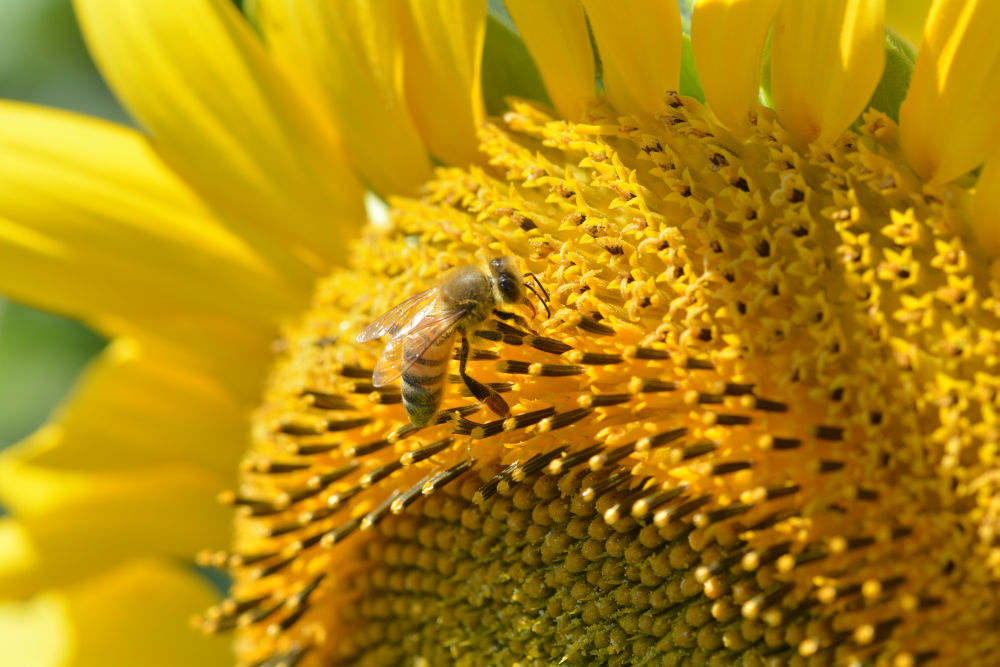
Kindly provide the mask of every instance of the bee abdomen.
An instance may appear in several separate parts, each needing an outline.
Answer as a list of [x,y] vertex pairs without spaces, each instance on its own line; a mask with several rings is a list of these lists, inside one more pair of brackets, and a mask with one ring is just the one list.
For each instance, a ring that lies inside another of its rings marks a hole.
[[442,365],[449,360],[445,358],[436,359],[425,357],[407,358],[407,361],[412,361],[415,365],[431,368]]
[[411,422],[417,426],[422,426],[427,424],[437,411],[441,403],[443,392],[443,387],[440,383],[436,385],[424,386],[419,382],[422,378],[414,378],[405,373],[402,378],[402,395],[404,406]]
[[442,403],[443,391],[454,342],[454,331],[443,336],[419,355],[412,355],[411,350],[404,347],[403,354],[405,359],[412,362],[401,376],[403,405],[412,424],[422,426],[430,422]]
[[410,384],[425,387],[432,387],[443,384],[446,374],[446,369],[441,372],[433,375],[420,375],[416,373],[406,372],[403,377],[404,381]]

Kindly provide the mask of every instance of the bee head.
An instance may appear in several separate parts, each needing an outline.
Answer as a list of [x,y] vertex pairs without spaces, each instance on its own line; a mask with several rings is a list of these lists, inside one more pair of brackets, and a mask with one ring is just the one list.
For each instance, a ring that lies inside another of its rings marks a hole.
[[502,301],[506,303],[518,303],[524,300],[524,292],[522,279],[511,258],[507,257],[492,259],[489,264],[490,269],[495,279],[496,288]]

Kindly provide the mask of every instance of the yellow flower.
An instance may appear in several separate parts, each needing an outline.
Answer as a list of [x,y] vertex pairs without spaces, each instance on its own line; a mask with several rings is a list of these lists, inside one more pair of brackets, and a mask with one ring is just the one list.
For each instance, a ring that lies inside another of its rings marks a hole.
[[[1000,648],[1000,477],[997,462],[1000,211],[1000,42],[991,34],[1000,17],[997,3],[939,0],[929,9],[909,87],[891,80],[906,52],[886,51],[883,3],[707,0],[690,17],[691,52],[704,102],[673,90],[693,92],[679,13],[660,1],[507,0],[551,102],[512,99],[498,115],[486,116],[480,89],[487,7],[462,1],[380,3],[258,0],[255,32],[224,0],[77,0],[80,21],[99,65],[143,131],[11,104],[0,105],[0,286],[9,295],[90,321],[115,340],[58,419],[0,459],[0,500],[11,513],[0,521],[0,629],[12,665],[224,664],[228,639],[203,640],[186,628],[186,617],[211,603],[209,584],[179,561],[204,546],[204,563],[230,567],[231,596],[204,613],[202,626],[233,639],[239,664],[785,664],[986,665]],[[504,255],[515,257],[549,295],[526,326],[493,321],[475,335],[468,373],[502,394],[512,414],[499,417],[473,400],[457,376],[445,383],[443,411],[427,428],[409,424],[398,389],[370,383],[382,346],[354,338],[375,315],[436,282],[449,267]],[[391,201],[388,219],[363,226],[361,181]],[[236,509],[235,536],[213,496],[225,487]],[[867,109],[885,91],[907,91],[901,108]]]

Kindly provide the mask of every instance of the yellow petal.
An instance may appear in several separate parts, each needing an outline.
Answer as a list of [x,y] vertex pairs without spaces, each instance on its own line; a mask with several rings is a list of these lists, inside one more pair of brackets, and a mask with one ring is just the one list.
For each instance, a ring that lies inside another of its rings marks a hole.
[[996,154],[984,164],[976,183],[976,188],[972,211],[975,233],[980,244],[995,257],[1000,255],[1000,154]]
[[200,372],[162,350],[152,351],[129,341],[118,340],[109,346],[87,371],[80,386],[53,421],[28,438],[31,455],[26,459],[35,465],[78,471],[118,471],[161,465],[188,465],[212,472],[224,479],[233,474],[247,439],[247,414],[253,404],[254,383],[242,389],[249,395],[238,398],[235,388],[226,386],[219,373]]
[[403,53],[394,14],[395,3],[351,0],[332,3],[321,0],[260,0],[258,7],[259,23],[271,53],[291,78],[295,77],[324,114],[336,119],[351,159],[367,182],[381,194],[412,194],[430,175],[431,164],[420,136],[407,108],[403,88]]
[[682,34],[679,9],[675,3],[658,0],[626,0],[615,2],[604,0],[584,0],[584,4],[601,58],[603,78],[609,101],[620,111],[633,114],[653,114],[664,106],[665,91],[677,89],[680,71]]
[[271,246],[265,259],[215,222],[194,194],[163,167],[137,132],[85,117],[4,102],[0,106],[0,211],[0,289],[9,296],[89,321],[109,324],[114,318],[128,323],[130,327],[163,333],[173,318],[227,318],[240,325],[243,337],[250,331],[268,332],[302,300],[308,288],[304,266],[280,246]]
[[550,98],[561,117],[577,120],[583,118],[587,104],[595,99],[595,65],[584,12],[579,0],[505,0],[505,4],[538,68]]
[[134,557],[163,556],[185,559],[203,548],[224,548],[230,537],[231,511],[216,502],[217,493],[228,481],[190,467],[166,467],[97,474],[58,472],[21,463],[7,450],[0,461],[0,502],[12,512],[6,520],[16,522],[28,547],[21,549],[17,558],[0,558],[0,597],[27,597],[49,588],[67,585],[95,575]]
[[835,140],[865,108],[880,79],[885,63],[884,1],[880,0],[827,0],[811,2],[785,0],[780,6],[772,34],[771,59],[772,95],[776,111],[782,123],[800,143]]
[[26,601],[0,601],[0,651],[5,665],[16,667],[62,667],[69,664],[73,649],[72,642],[74,634],[70,627],[71,623],[64,596],[57,593],[51,593]]
[[486,0],[409,0],[399,3],[399,16],[404,48],[404,81],[407,102],[414,121],[431,153],[448,165],[463,166],[479,161],[476,129],[485,116],[481,87],[481,64],[486,22]]
[[258,247],[268,241],[292,247],[319,272],[346,256],[344,237],[354,233],[363,217],[361,191],[339,150],[329,122],[312,113],[276,68],[231,2],[216,0],[74,0],[86,41],[100,68],[121,101],[151,135],[156,150],[230,225],[239,227]]
[[950,181],[983,163],[1000,144],[1000,40],[997,35],[997,27],[1000,23],[1000,3],[990,0],[938,0],[932,7],[906,97],[900,111],[900,130],[903,149],[912,167],[924,179],[937,183]]
[[[0,504],[10,516],[35,516],[56,510],[62,505],[70,503],[76,498],[87,494],[92,486],[88,474],[69,471],[57,471],[25,464],[40,453],[40,449],[51,444],[25,440],[0,452],[0,477],[11,480],[9,488],[0,486]],[[22,554],[36,554],[33,546],[29,549],[18,548]],[[31,565],[33,561],[22,557],[17,560],[26,565]]]
[[66,595],[67,610],[76,640],[73,667],[215,667],[232,663],[230,637],[207,638],[191,628],[191,617],[218,600],[218,594],[209,583],[188,568],[162,560],[144,559],[131,562],[106,575],[69,590]]
[[758,104],[762,53],[780,0],[700,0],[694,7],[691,23],[691,34],[693,54],[698,76],[706,99],[716,117],[731,130],[744,137],[750,130],[750,113]]
[[926,19],[930,10],[932,0],[886,0],[886,20],[887,26],[908,42],[915,48],[919,46],[921,40]]
[[0,604],[0,643],[4,664],[13,667],[216,667],[231,662],[228,638],[207,638],[190,628],[190,617],[218,600],[218,595],[206,581],[183,566],[158,560],[146,559],[134,561],[94,579],[62,591],[46,593],[26,601],[7,601]]
[[39,555],[29,533],[22,524],[8,516],[0,517],[0,572],[13,573],[19,572],[30,573],[37,565],[39,561]]

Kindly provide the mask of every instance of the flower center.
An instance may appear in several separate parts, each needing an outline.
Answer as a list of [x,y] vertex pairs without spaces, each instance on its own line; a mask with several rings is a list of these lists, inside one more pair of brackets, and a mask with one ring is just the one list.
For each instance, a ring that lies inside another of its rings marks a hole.
[[[240,488],[236,550],[216,558],[233,569],[234,596],[208,614],[212,627],[239,626],[237,653],[250,664],[395,664],[420,657],[433,664],[652,662],[658,664],[760,664],[814,656],[832,662],[889,659],[902,666],[936,658],[956,665],[1000,650],[998,635],[981,620],[997,615],[998,552],[994,535],[1000,508],[996,467],[997,305],[986,262],[966,233],[966,192],[955,186],[927,189],[903,166],[892,121],[875,113],[833,145],[796,149],[769,114],[756,118],[754,138],[742,143],[726,133],[699,104],[673,95],[654,126],[598,108],[587,125],[552,120],[523,103],[482,134],[488,168],[442,169],[421,200],[396,200],[391,231],[370,232],[353,268],[320,284],[312,311],[287,331],[255,429]],[[540,313],[525,326],[490,319],[473,334],[467,373],[502,394],[512,413],[502,418],[479,404],[451,365],[440,412],[423,428],[409,423],[398,386],[374,387],[371,374],[386,342],[358,344],[354,337],[375,316],[439,281],[448,269],[499,256],[513,256],[545,286],[551,318]]]

